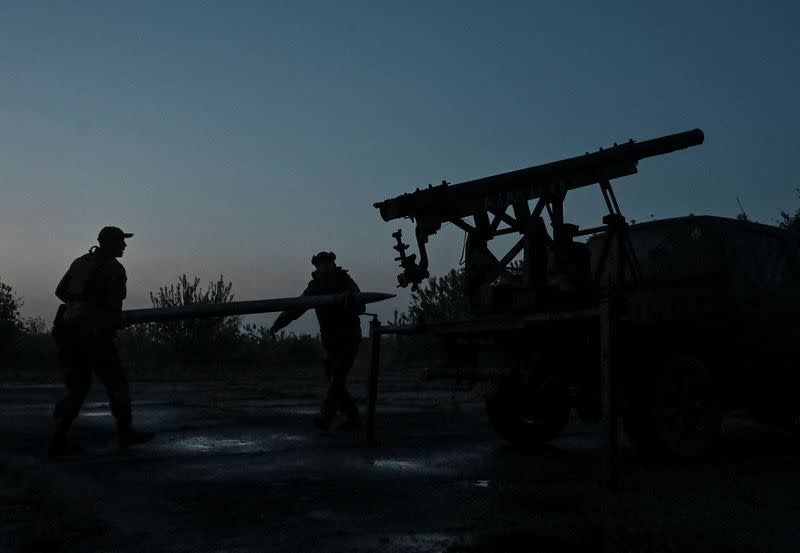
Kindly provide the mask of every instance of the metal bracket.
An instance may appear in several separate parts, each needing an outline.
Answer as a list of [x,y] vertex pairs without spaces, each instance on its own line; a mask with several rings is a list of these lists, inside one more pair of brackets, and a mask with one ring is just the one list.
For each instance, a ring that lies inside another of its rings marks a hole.
[[430,275],[427,270],[428,264],[427,254],[424,244],[427,238],[420,230],[420,224],[417,223],[416,235],[421,256],[421,260],[419,264],[416,261],[416,254],[407,255],[405,252],[410,247],[402,242],[402,230],[399,229],[391,235],[396,239],[397,243],[393,248],[399,253],[398,257],[395,257],[395,261],[399,261],[403,272],[398,275],[398,287],[407,287],[410,283],[412,286],[411,291],[416,291],[420,283]]

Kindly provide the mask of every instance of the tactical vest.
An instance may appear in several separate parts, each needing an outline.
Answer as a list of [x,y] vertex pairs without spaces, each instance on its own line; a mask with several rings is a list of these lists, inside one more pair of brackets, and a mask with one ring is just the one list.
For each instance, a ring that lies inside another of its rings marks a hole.
[[[113,284],[107,279],[115,277],[116,268],[106,274],[99,274],[105,263],[113,263],[117,261],[106,259],[94,250],[74,260],[56,290],[57,295],[66,304],[59,307],[54,324],[54,331],[64,325],[76,327],[95,335],[106,334],[113,334],[118,325],[119,313],[117,306],[108,305],[108,292],[105,288]],[[123,281],[119,294],[119,308],[125,295]],[[124,274],[124,268],[119,270]]]
[[[358,341],[361,336],[361,330],[359,316],[360,311],[349,305],[334,305],[330,306],[322,306],[315,309],[320,328],[321,339],[326,349],[338,346],[340,341]],[[337,267],[337,271],[322,273],[315,270],[312,274],[312,280],[309,284],[308,291],[309,295],[330,294],[336,294],[350,291],[354,292],[358,290],[354,282],[345,270]]]

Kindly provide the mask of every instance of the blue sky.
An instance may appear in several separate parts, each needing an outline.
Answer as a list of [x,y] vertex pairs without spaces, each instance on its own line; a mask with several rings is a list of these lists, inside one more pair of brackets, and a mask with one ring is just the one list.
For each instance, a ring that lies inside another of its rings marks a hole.
[[[24,315],[52,318],[57,302],[52,291],[71,260],[92,246],[99,228],[110,223],[135,233],[123,260],[129,274],[129,307],[147,307],[147,293],[185,273],[208,281],[224,274],[240,300],[296,295],[308,281],[312,253],[332,249],[366,291],[397,291],[392,232],[400,227],[411,236],[411,222],[384,223],[371,203],[444,179],[454,183],[571,156],[631,138],[640,140],[699,127],[707,134],[704,146],[640,163],[640,174],[615,182],[623,213],[638,220],[695,213],[735,216],[737,196],[752,217],[771,224],[780,210],[797,207],[800,112],[797,106],[800,7],[794,2],[669,2],[654,7],[642,2],[72,2],[2,2],[0,13],[0,279],[15,286],[25,300]],[[441,274],[458,263],[463,235],[450,225],[431,239],[432,273]],[[596,224],[602,211],[597,190],[578,192],[566,205],[567,216],[583,227]],[[381,315],[406,308],[408,293],[402,290],[398,298],[379,307]],[[290,329],[316,332],[314,317],[307,315]]]

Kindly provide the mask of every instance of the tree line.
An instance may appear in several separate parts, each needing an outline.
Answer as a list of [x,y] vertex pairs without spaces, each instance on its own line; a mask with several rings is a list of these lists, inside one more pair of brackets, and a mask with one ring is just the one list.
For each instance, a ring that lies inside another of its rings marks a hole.
[[[321,363],[323,352],[318,336],[282,332],[274,337],[269,335],[267,326],[243,322],[239,316],[132,325],[119,332],[120,353],[125,363],[134,370],[157,372],[176,367],[186,369],[213,366],[229,368],[253,366],[272,368]],[[24,302],[11,285],[0,280],[0,369],[18,366],[34,368],[56,364],[55,348],[49,335],[50,325],[42,318],[23,317],[21,312]],[[440,277],[433,277],[411,295],[411,300],[406,312],[394,316],[393,324],[414,324],[426,321],[454,320],[468,316],[464,272],[460,268],[452,270]],[[168,307],[208,303],[225,303],[234,301],[233,285],[221,276],[203,289],[200,278],[182,274],[175,282],[150,293],[152,307]],[[414,361],[437,355],[436,345],[422,337],[404,337],[402,352],[398,348],[388,356],[400,361]],[[800,232],[800,207],[791,212],[779,211],[778,227]],[[743,210],[737,217],[741,220],[751,220]]]
[[[283,369],[321,364],[324,353],[318,335],[282,331],[274,337],[268,333],[269,325],[247,323],[237,316],[130,325],[118,332],[118,345],[122,361],[131,372],[144,376],[192,374],[205,375],[249,369]],[[0,369],[14,368],[31,372],[58,366],[55,345],[50,335],[51,327],[41,318],[23,318],[20,312],[24,302],[10,285],[0,282]],[[413,294],[407,313],[395,313],[392,324],[412,324],[423,321],[454,318],[466,313],[463,285],[462,271],[453,270],[442,277],[432,279]],[[223,275],[202,287],[200,278],[182,274],[176,282],[149,293],[152,306],[156,308],[211,303],[226,303],[235,301],[233,283],[225,280]],[[397,340],[388,339],[383,354],[383,360],[421,361],[430,358],[436,347],[423,338],[411,337],[403,340],[403,354],[399,350]],[[362,347],[356,366],[367,364],[368,347]]]

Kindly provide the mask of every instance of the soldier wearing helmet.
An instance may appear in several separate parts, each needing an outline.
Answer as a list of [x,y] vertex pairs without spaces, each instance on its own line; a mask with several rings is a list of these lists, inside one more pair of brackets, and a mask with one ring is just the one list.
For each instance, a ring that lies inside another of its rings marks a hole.
[[[329,389],[318,414],[311,421],[322,430],[328,430],[337,412],[341,412],[347,419],[339,428],[352,430],[360,428],[360,418],[358,409],[346,388],[346,377],[355,359],[361,340],[361,327],[359,317],[365,310],[365,305],[352,298],[340,305],[319,306],[315,309],[320,328],[321,341],[326,353],[326,373],[330,381]],[[352,294],[360,292],[359,288],[347,271],[336,265],[334,252],[320,252],[312,257],[311,261],[315,268],[312,274],[312,278],[302,295],[317,295],[347,293]],[[269,331],[273,335],[303,314],[305,309],[283,311],[274,322]]]
[[65,381],[66,393],[54,409],[55,430],[48,447],[48,454],[52,456],[68,454],[79,450],[78,446],[66,438],[72,423],[77,416],[89,390],[93,372],[106,388],[112,413],[116,420],[119,444],[123,448],[150,440],[154,434],[135,431],[132,426],[131,405],[127,380],[116,349],[115,339],[116,331],[124,325],[121,310],[126,294],[126,271],[117,259],[122,256],[127,245],[125,239],[134,236],[116,227],[103,227],[98,236],[99,247],[94,247],[73,262],[57,286],[55,295],[64,303],[59,307],[54,321],[53,332]]

